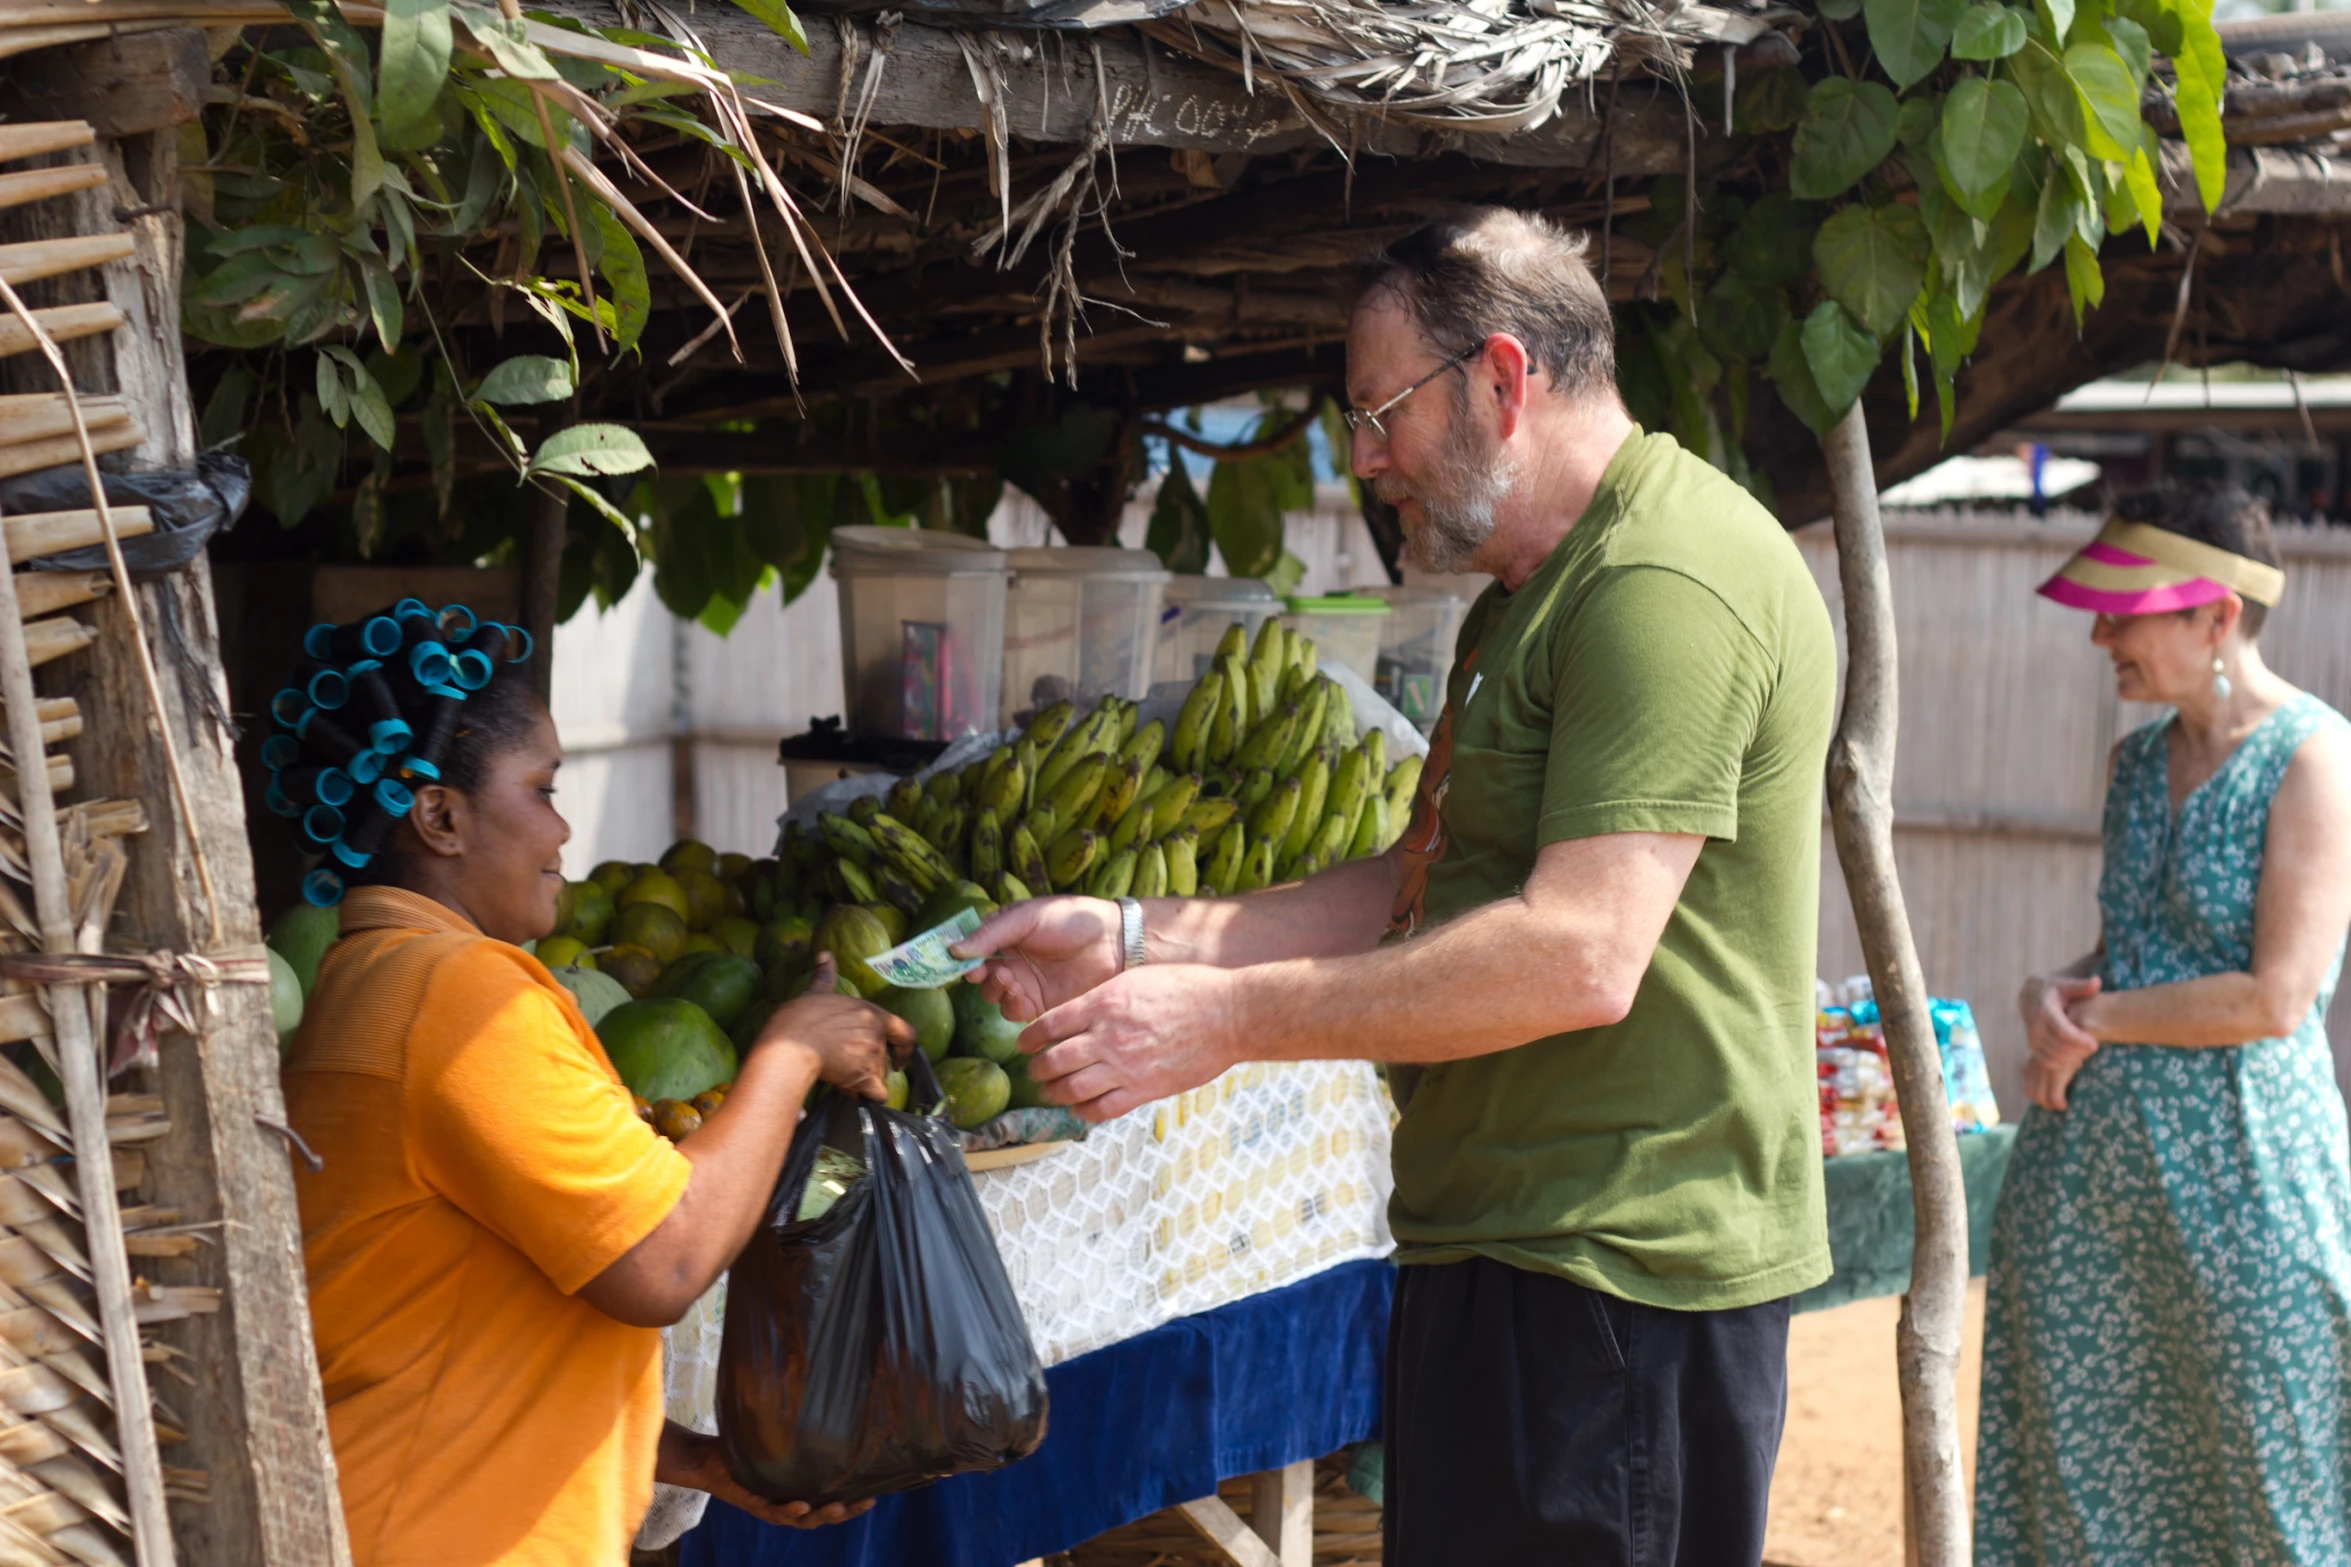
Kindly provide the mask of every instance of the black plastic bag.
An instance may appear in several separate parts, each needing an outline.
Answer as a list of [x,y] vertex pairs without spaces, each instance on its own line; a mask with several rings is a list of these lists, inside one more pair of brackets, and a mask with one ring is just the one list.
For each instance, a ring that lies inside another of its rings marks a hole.
[[[731,1269],[717,1383],[718,1435],[729,1470],[744,1487],[771,1500],[828,1504],[913,1488],[950,1475],[997,1468],[1032,1453],[1046,1435],[1047,1391],[1042,1370],[952,1128],[945,1120],[834,1094],[801,1124],[766,1218]],[[861,1159],[864,1170],[819,1217],[796,1218],[822,1147]],[[938,1103],[936,1080],[918,1051],[909,1065],[915,1103]]]
[[[147,506],[152,514],[153,532],[120,541],[126,567],[141,580],[186,567],[214,534],[227,531],[243,512],[252,489],[249,469],[244,459],[218,451],[199,455],[195,469],[102,474],[110,506]],[[80,463],[44,469],[0,482],[0,512],[15,514],[89,509],[92,505],[87,477]],[[52,553],[27,562],[28,569],[62,571],[104,570],[109,562],[101,545]]]

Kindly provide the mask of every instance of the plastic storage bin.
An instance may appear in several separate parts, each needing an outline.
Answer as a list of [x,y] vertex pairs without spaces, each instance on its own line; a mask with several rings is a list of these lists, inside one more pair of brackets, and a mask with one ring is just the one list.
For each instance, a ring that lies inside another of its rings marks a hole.
[[1138,700],[1148,693],[1163,592],[1171,576],[1152,552],[1108,547],[1017,548],[1008,552],[1012,577],[1006,602],[1000,723],[1009,727],[1016,716],[1065,698],[1086,705],[1107,694]]
[[1432,731],[1446,699],[1446,683],[1454,658],[1456,641],[1469,605],[1460,596],[1440,590],[1383,584],[1352,590],[1357,594],[1380,598],[1393,610],[1381,632],[1374,686],[1385,699],[1426,735]]
[[1317,644],[1319,664],[1342,663],[1369,684],[1374,681],[1384,628],[1392,613],[1389,604],[1381,598],[1349,593],[1334,593],[1316,597],[1291,596],[1286,602],[1288,611],[1281,619],[1286,630],[1304,634]]
[[1008,571],[1006,552],[967,536],[935,530],[853,525],[832,531],[832,572],[838,584],[850,731],[859,737],[947,740],[993,728],[997,723],[1002,666]]
[[1240,622],[1252,644],[1262,623],[1284,611],[1284,602],[1259,579],[1177,575],[1167,585],[1161,612],[1153,680],[1192,683],[1208,670],[1217,644],[1232,623]]

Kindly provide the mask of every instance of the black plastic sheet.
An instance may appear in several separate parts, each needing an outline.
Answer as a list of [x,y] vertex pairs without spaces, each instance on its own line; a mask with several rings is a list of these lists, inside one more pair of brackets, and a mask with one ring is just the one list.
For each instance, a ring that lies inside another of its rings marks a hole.
[[[120,541],[125,564],[135,578],[143,579],[181,569],[194,559],[211,537],[232,527],[245,508],[251,489],[250,469],[241,457],[210,451],[198,457],[195,470],[170,470],[102,475],[109,506],[146,506],[152,514],[153,532]],[[0,481],[0,511],[9,515],[87,509],[93,505],[85,471],[77,462]],[[29,569],[63,571],[103,570],[109,566],[103,546],[90,546],[41,556],[25,563]]]
[[[1034,1452],[1045,1436],[1048,1400],[1044,1375],[951,1126],[944,1119],[833,1095],[801,1125],[764,1221],[731,1270],[717,1382],[718,1435],[729,1470],[743,1486],[774,1501],[820,1505],[911,1489],[953,1474],[994,1469]],[[861,1159],[866,1171],[821,1217],[794,1219],[820,1147],[828,1145]],[[941,1096],[919,1052],[910,1063],[915,1103],[935,1105]]]

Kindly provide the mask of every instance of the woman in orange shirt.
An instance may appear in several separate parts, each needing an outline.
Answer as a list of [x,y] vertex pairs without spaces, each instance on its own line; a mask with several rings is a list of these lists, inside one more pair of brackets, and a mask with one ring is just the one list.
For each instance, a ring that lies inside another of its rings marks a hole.
[[[706,1490],[771,1521],[814,1526],[861,1510],[767,1504],[731,1481],[711,1439],[662,1421],[659,1328],[677,1320],[730,1263],[762,1218],[805,1097],[817,1080],[882,1099],[890,1049],[912,1043],[904,1024],[865,1002],[833,994],[828,958],[807,995],[778,1009],[744,1057],[732,1093],[699,1130],[672,1146],[644,1124],[569,993],[519,944],[553,930],[568,828],[552,801],[561,748],[517,657],[500,667],[450,651],[527,656],[525,638],[405,601],[391,618],[313,632],[305,647],[328,667],[355,653],[374,657],[334,709],[316,710],[317,680],[276,709],[300,748],[278,745],[274,803],[293,803],[314,840],[339,827],[306,891],[330,899],[341,880],[340,939],[326,954],[284,1077],[290,1120],[325,1164],[296,1174],[314,1329],[353,1560],[360,1567],[621,1567],[656,1480]],[[305,805],[344,787],[319,775],[331,766],[345,782],[382,768],[393,790],[361,779],[330,818]]]

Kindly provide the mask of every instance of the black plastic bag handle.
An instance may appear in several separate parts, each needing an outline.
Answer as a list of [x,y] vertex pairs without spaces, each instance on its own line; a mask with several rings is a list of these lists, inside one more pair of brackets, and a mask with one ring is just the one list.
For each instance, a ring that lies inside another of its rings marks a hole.
[[879,1102],[865,1100],[835,1090],[828,1093],[819,1109],[801,1118],[768,1206],[768,1224],[779,1227],[802,1223],[795,1218],[799,1196],[813,1173],[819,1151],[827,1142],[849,1140],[850,1127],[855,1126],[858,1141],[870,1144],[876,1124],[870,1117],[885,1115],[933,1115],[943,1106],[944,1094],[929,1058],[917,1047],[904,1068],[909,1078],[909,1111],[892,1111]]

